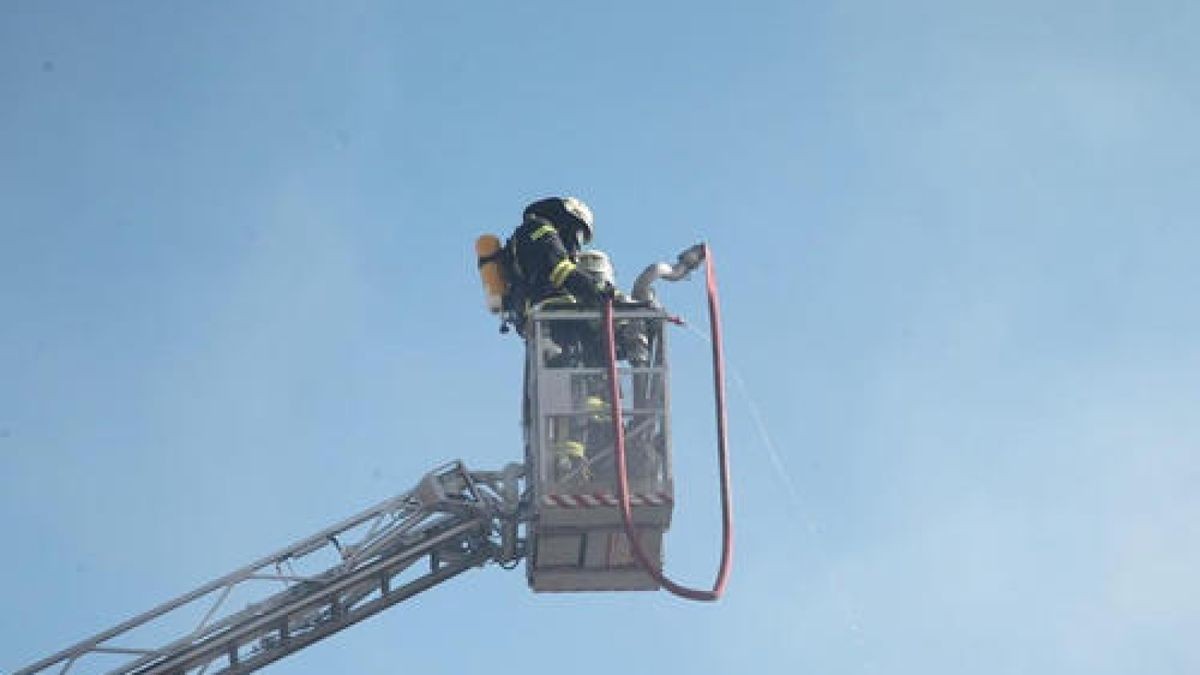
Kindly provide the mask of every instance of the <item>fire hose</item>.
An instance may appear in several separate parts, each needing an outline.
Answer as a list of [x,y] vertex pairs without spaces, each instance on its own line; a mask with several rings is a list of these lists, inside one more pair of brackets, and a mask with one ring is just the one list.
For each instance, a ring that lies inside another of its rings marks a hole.
[[642,545],[633,523],[626,458],[625,437],[617,359],[613,303],[610,299],[605,305],[604,320],[607,342],[608,368],[614,436],[618,499],[625,533],[635,560],[658,584],[676,596],[697,601],[714,601],[722,597],[732,565],[733,543],[733,522],[724,379],[724,359],[720,323],[719,303],[715,271],[711,251],[706,243],[703,250],[704,254],[712,349],[718,456],[722,510],[722,545],[720,565],[711,590],[685,587],[668,578],[660,567],[651,562]]

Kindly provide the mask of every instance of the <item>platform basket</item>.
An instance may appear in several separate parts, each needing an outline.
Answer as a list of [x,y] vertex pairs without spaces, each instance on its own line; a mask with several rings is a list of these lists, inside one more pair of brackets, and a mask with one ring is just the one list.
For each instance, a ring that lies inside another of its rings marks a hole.
[[[531,311],[526,329],[526,368],[524,420],[527,474],[530,478],[536,514],[530,528],[530,554],[527,558],[527,578],[534,591],[654,590],[659,586],[634,560],[618,506],[610,396],[602,311],[544,309]],[[663,534],[670,524],[674,501],[669,428],[669,375],[664,325],[668,317],[662,311],[647,309],[616,310],[619,349],[618,364],[633,520],[644,550],[657,565],[662,564]]]

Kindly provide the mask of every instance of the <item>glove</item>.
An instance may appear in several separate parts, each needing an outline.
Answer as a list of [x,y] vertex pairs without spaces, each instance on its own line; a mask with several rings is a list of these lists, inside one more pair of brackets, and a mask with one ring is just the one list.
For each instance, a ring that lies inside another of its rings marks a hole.
[[605,301],[612,300],[616,297],[617,291],[614,285],[607,281],[605,281],[597,285],[597,293],[600,299]]

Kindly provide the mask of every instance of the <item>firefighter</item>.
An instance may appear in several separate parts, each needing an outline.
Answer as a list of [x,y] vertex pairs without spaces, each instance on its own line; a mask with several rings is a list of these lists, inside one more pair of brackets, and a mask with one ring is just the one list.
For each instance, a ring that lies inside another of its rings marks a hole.
[[[578,266],[581,247],[593,240],[594,218],[586,204],[574,197],[549,197],[532,202],[523,210],[523,220],[508,241],[512,293],[510,302],[517,315],[518,330],[525,336],[525,315],[531,308],[566,309],[582,307],[595,308],[618,294],[611,282],[586,273]],[[550,327],[551,349],[558,353],[547,357],[564,363],[600,365],[599,328],[582,321],[556,321]]]
[[524,208],[523,221],[510,238],[513,284],[526,308],[546,304],[555,306],[581,303],[594,307],[615,296],[615,288],[608,281],[598,281],[577,269],[577,257],[581,247],[592,240],[594,233],[594,217],[586,204],[574,197],[550,197],[533,202]]
[[[523,210],[522,221],[507,242],[511,287],[510,308],[516,311],[518,331],[529,339],[524,316],[531,308],[566,309],[581,307],[595,308],[618,294],[611,281],[586,273],[578,267],[581,248],[592,241],[594,233],[594,217],[587,205],[575,197],[549,197],[532,202]],[[586,321],[553,321],[549,327],[550,344],[540,346],[549,365],[600,365],[601,347],[598,327]],[[556,478],[588,482],[591,478],[586,446],[584,441],[586,421],[565,417],[556,420],[553,426]]]

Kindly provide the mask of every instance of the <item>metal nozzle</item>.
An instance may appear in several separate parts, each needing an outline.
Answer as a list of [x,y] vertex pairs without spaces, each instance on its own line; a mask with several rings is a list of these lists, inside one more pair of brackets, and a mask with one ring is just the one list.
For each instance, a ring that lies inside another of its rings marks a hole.
[[648,301],[657,303],[653,289],[653,284],[659,279],[665,279],[669,281],[677,281],[685,278],[704,261],[705,243],[699,243],[690,247],[679,254],[675,265],[661,262],[648,266],[636,279],[632,292],[632,299],[639,301]]

